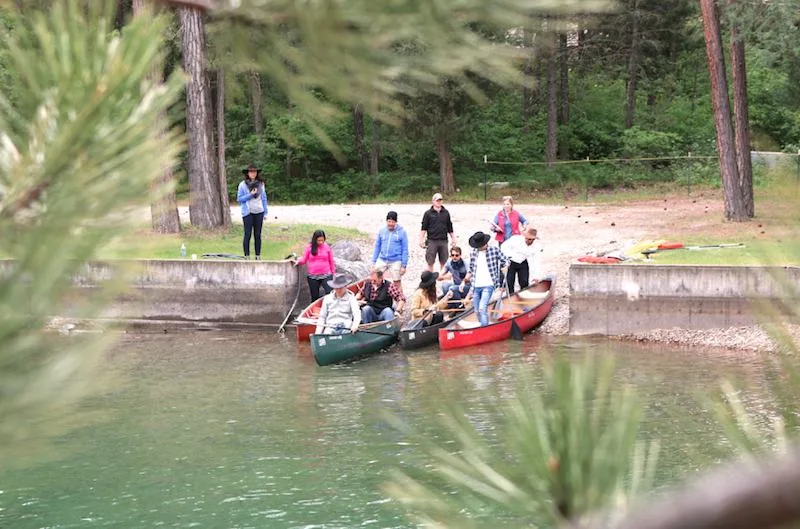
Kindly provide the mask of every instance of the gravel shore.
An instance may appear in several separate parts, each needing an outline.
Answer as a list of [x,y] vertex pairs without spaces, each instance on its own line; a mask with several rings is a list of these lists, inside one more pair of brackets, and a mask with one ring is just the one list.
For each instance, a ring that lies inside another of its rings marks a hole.
[[[664,202],[656,201],[619,206],[597,205],[579,206],[516,204],[516,209],[526,216],[531,225],[537,228],[544,249],[543,270],[557,277],[554,309],[537,332],[549,335],[563,335],[569,332],[569,266],[578,256],[619,248],[629,241],[670,237],[677,222],[686,222],[688,208],[706,214],[721,214],[721,201],[712,199],[694,199],[684,204],[669,203],[669,209]],[[356,228],[365,233],[364,238],[358,241],[364,262],[370,260],[375,233],[384,225],[386,213],[390,210],[397,211],[399,224],[404,226],[409,236],[410,256],[409,265],[403,283],[405,294],[410,295],[417,286],[421,272],[425,269],[424,250],[417,245],[422,214],[431,204],[364,204],[270,206],[266,227],[267,231],[289,224],[310,223]],[[777,345],[760,326],[699,330],[667,329],[615,338],[628,340],[657,342],[685,346],[721,348],[763,352],[775,350]],[[467,254],[469,237],[476,231],[489,231],[489,220],[500,208],[500,204],[452,204],[445,202],[445,207],[450,211],[460,248]],[[800,334],[795,326],[789,331],[796,339]]]

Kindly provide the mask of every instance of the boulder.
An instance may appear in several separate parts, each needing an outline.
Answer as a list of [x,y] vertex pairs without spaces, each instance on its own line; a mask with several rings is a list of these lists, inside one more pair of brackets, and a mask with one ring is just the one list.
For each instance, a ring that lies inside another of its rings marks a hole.
[[366,277],[370,274],[370,268],[369,264],[362,261],[353,261],[337,258],[336,261],[336,272],[341,273],[348,274],[353,281],[359,280]]
[[333,254],[338,265],[338,260],[353,261],[361,261],[361,252],[359,247],[355,242],[346,240],[336,242],[332,246]]

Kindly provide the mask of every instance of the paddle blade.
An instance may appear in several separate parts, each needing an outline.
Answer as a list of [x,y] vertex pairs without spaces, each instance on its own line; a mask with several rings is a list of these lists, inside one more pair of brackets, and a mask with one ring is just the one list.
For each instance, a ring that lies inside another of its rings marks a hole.
[[512,321],[511,330],[511,338],[515,340],[522,341],[524,338],[523,334],[520,328],[517,324],[516,321]]
[[425,320],[422,318],[419,319],[410,321],[406,326],[406,329],[412,330],[416,330],[420,329],[424,327]]

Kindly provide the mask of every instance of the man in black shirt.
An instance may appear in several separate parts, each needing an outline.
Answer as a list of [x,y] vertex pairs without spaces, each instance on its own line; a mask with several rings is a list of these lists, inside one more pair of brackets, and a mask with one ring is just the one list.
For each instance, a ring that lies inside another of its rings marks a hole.
[[440,269],[446,263],[449,251],[447,240],[449,234],[451,241],[451,246],[456,246],[456,237],[453,232],[453,227],[449,213],[442,205],[442,197],[441,193],[435,193],[432,198],[432,206],[424,214],[422,221],[419,244],[421,248],[426,248],[426,259],[428,271],[433,271],[433,266],[438,255]]

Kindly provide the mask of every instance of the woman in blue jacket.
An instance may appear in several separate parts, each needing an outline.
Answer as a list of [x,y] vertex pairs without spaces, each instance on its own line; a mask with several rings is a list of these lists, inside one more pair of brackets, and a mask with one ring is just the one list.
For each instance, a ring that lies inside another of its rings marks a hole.
[[260,169],[252,164],[242,171],[246,178],[238,185],[237,200],[241,206],[244,230],[243,251],[245,258],[249,258],[250,252],[250,238],[254,235],[255,260],[261,260],[261,237],[263,220],[267,212],[267,198],[264,183],[260,178]]

